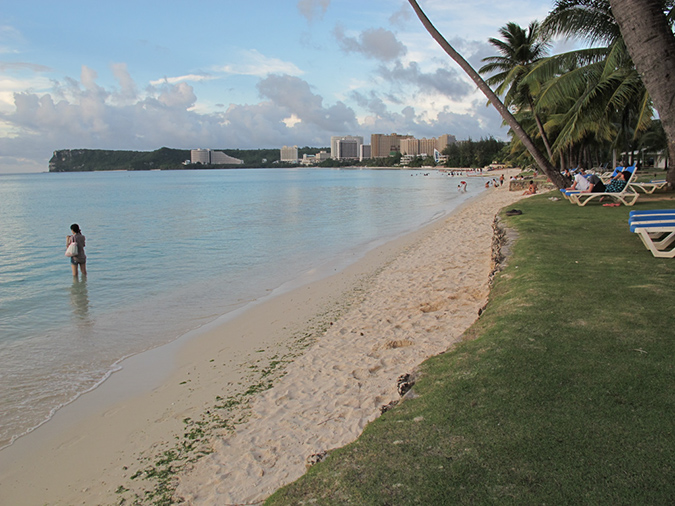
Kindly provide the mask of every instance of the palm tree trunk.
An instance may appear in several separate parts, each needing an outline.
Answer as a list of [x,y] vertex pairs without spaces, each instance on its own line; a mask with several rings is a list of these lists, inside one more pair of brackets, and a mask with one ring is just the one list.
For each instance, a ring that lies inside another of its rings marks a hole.
[[553,156],[551,148],[550,143],[547,136],[540,118],[535,111],[532,96],[528,93],[527,99],[531,110],[533,115],[541,137],[547,152],[550,161],[553,162]]
[[473,81],[497,110],[526,148],[542,171],[559,188],[563,188],[567,185],[565,178],[540,151],[515,118],[498,97],[476,71],[445,39],[436,29],[419,6],[416,0],[408,0],[425,28],[441,47],[462,69]]
[[[669,157],[675,157],[675,37],[669,26],[663,10],[663,2],[659,0],[610,0],[612,12],[619,26],[628,51],[658,112],[668,139]],[[671,158],[667,175],[668,184],[675,188],[675,159]]]

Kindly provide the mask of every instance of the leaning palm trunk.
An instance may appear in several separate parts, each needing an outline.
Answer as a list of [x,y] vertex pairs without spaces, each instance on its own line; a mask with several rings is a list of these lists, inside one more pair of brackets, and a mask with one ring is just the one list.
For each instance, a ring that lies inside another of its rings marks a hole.
[[409,1],[423,25],[441,47],[462,69],[474,82],[500,114],[504,120],[511,128],[514,133],[521,141],[545,175],[559,188],[564,188],[567,182],[564,177],[550,162],[536,146],[532,140],[508,109],[476,71],[445,39],[436,29],[421,9],[415,0]]
[[543,125],[539,116],[535,111],[534,104],[532,97],[528,94],[528,102],[536,123],[538,129],[542,140],[546,149],[548,154],[549,160],[553,161],[553,155],[551,147],[546,133],[544,129]]
[[619,26],[628,51],[658,112],[667,137],[670,161],[667,177],[669,185],[675,188],[675,37],[669,26],[663,10],[663,3],[658,0],[610,0],[612,12]]

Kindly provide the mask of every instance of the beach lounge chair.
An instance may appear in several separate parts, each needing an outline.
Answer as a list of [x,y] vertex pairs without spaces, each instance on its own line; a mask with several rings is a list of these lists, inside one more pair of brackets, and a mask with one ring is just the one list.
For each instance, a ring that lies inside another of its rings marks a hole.
[[638,234],[645,245],[656,257],[660,257],[671,258],[675,257],[675,209],[661,209],[657,210],[634,210],[629,213],[629,224],[631,231]]
[[[603,183],[606,184],[619,173],[626,169],[622,166],[618,166],[611,172],[605,172],[600,175],[599,176]],[[563,195],[567,200],[571,200],[569,196],[580,193],[580,190],[573,190],[559,189]],[[588,177],[588,173],[584,176]],[[606,169],[606,163],[604,167]]]
[[569,195],[569,200],[574,203],[580,206],[584,206],[591,202],[597,201],[598,202],[604,198],[609,198],[617,202],[619,202],[627,206],[631,206],[635,204],[639,196],[638,192],[632,188],[631,183],[634,179],[636,175],[636,171],[634,166],[624,168],[624,170],[632,173],[623,191],[619,192],[573,193]]
[[675,209],[665,209],[661,210],[634,210],[630,211],[629,215],[629,219],[644,217],[655,216],[664,216],[675,215]]
[[629,223],[631,232],[638,234],[644,244],[652,253],[654,257],[665,258],[675,258],[675,215],[673,215],[672,221],[641,221]]
[[631,186],[635,188],[636,190],[640,190],[647,194],[651,194],[655,192],[653,191],[659,190],[665,187],[668,182],[665,179],[661,180],[651,180],[650,182],[636,183],[631,183]]
[[[570,195],[578,193],[580,193],[580,190],[574,190],[560,189],[560,191],[565,199],[570,200]],[[577,167],[570,172],[575,173],[577,172],[579,168]],[[584,174],[583,177],[588,177],[589,174]]]
[[606,172],[599,176],[605,185],[606,184],[620,172],[624,171],[625,170],[623,166],[618,166],[610,173],[611,172]]

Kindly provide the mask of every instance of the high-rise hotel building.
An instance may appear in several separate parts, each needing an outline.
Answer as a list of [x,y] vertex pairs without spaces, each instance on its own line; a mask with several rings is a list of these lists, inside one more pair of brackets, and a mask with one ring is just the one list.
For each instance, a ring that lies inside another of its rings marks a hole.
[[393,133],[389,135],[381,134],[371,134],[371,157],[376,158],[387,157],[394,153],[401,151],[401,141],[404,139],[411,139],[414,137],[410,135],[400,135]]
[[297,145],[295,146],[283,146],[280,151],[280,161],[290,163],[298,163],[299,159],[298,158],[298,149]]
[[445,147],[456,142],[455,136],[449,134],[445,134],[437,138],[426,139],[428,138],[417,139],[409,135],[403,136],[395,134],[388,135],[376,134],[371,135],[372,157],[385,157],[394,152],[399,152],[404,155],[409,155],[413,156],[424,155],[433,156],[434,150],[442,152]]
[[358,159],[361,148],[360,148],[363,144],[363,136],[354,136],[348,135],[346,136],[331,136],[331,158],[340,160],[341,159]]

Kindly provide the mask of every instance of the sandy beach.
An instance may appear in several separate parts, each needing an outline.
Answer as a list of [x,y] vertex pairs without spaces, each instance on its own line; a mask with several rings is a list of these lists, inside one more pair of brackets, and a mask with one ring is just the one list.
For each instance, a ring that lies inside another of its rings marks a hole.
[[[114,504],[140,496],[156,482],[145,478],[144,470],[190,437],[191,446],[178,460],[184,464],[170,477],[184,505],[257,504],[281,486],[304,474],[308,457],[346,444],[357,438],[367,423],[378,417],[382,406],[398,398],[397,379],[427,358],[448,349],[475,320],[487,300],[493,220],[497,211],[523,197],[503,188],[487,190],[444,219],[374,250],[342,272],[271,297],[159,349],[132,357],[103,385],[57,413],[52,420],[0,453],[0,503],[21,505]],[[198,460],[185,463],[203,451],[209,453]]]

